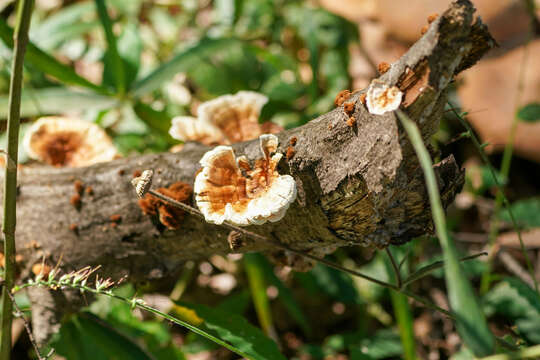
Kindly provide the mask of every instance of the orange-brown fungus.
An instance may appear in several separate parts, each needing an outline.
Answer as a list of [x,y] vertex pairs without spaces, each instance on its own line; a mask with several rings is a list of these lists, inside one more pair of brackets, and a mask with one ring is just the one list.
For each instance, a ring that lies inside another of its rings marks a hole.
[[287,149],[286,155],[286,159],[289,160],[293,157],[294,157],[295,153],[295,151],[293,147],[291,146],[290,145]]
[[142,173],[142,171],[140,170],[134,170],[132,176],[133,178],[140,177]]
[[44,160],[43,161],[51,165],[60,167],[68,164],[74,154],[81,145],[82,139],[78,133],[66,131],[65,132],[49,133],[44,129],[41,134],[38,132],[35,137],[39,142],[36,141],[35,147],[38,153],[42,154]]
[[344,109],[345,113],[349,116],[351,116],[354,111],[355,104],[354,102],[344,103]]
[[295,146],[297,142],[297,138],[298,137],[294,136],[290,138],[289,142],[291,146]]
[[88,186],[86,189],[86,193],[91,196],[94,194],[93,188],[92,186]]
[[439,15],[436,13],[434,13],[430,15],[427,17],[427,21],[429,25],[430,24],[434,21],[436,20],[436,19]]
[[118,214],[114,214],[110,216],[110,221],[115,222],[120,222],[122,217],[120,217],[122,216]]
[[364,93],[359,96],[359,101],[363,104],[365,105],[366,101],[366,99],[367,93]]
[[341,90],[337,95],[334,102],[336,106],[340,106],[351,96],[351,92],[348,90]]
[[78,194],[74,194],[70,199],[70,204],[76,208],[76,209],[80,209],[82,203],[81,200],[81,196]]
[[[169,229],[178,229],[180,226],[185,214],[184,211],[168,204],[150,194],[146,194],[144,198],[140,199],[138,203],[144,214],[159,217],[159,221]],[[179,181],[166,188],[158,188],[156,191],[177,201],[188,204],[193,190],[189,184]]]
[[79,194],[79,195],[83,195],[82,194],[84,190],[84,184],[79,180],[75,180],[74,185],[75,192]]
[[78,231],[78,225],[74,223],[72,223],[71,225],[70,223],[69,229],[73,232],[77,233]]
[[428,31],[429,27],[429,25],[426,25],[421,28],[421,32],[422,36],[424,34]]
[[51,267],[45,264],[37,263],[32,266],[32,273],[37,276],[37,275],[41,274],[45,277],[47,277],[51,271],[52,269]]
[[354,117],[350,117],[347,121],[348,122],[346,122],[349,127],[353,127],[356,123],[356,119]]
[[390,69],[390,65],[386,62],[382,62],[378,64],[378,71],[380,74],[384,74],[385,73]]

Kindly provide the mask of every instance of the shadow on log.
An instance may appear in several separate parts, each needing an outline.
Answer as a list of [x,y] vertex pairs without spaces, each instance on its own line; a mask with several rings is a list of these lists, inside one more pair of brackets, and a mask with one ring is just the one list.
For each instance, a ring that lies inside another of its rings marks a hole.
[[[212,254],[230,252],[226,229],[207,223],[187,214],[178,230],[165,230],[142,213],[130,181],[135,170],[154,169],[154,186],[166,186],[180,180],[192,185],[202,155],[210,148],[190,142],[181,153],[165,153],[126,158],[85,168],[28,167],[21,170],[17,210],[17,247],[30,267],[36,259],[36,246],[52,265],[62,258],[62,270],[69,271],[91,265],[102,265],[101,273],[118,278],[127,275],[130,281],[157,280],[173,274],[187,260],[205,258]],[[341,106],[303,126],[278,134],[281,152],[285,153],[291,136],[297,138],[294,157],[280,161],[279,172],[293,175],[298,187],[298,198],[281,221],[247,229],[275,239],[293,248],[323,254],[337,247],[358,245],[382,247],[406,242],[413,237],[432,232],[429,203],[422,172],[414,152],[394,113],[378,116],[370,114],[360,99],[362,91],[350,97],[345,103],[354,102],[355,125],[346,124],[349,117]],[[379,79],[389,84],[398,86],[405,94],[402,107],[418,125],[424,138],[427,142],[437,130],[447,98],[447,87],[457,73],[471,66],[495,44],[484,25],[473,15],[474,9],[469,1],[459,0],[431,25],[426,34]],[[464,173],[450,156],[435,166],[444,205],[448,205],[463,185]],[[84,193],[80,208],[75,208],[70,202],[76,179],[93,188],[93,195]],[[245,154],[251,161],[259,156],[258,140],[233,145],[237,155]],[[48,337],[47,322],[56,317],[50,315],[45,318],[33,318],[38,338],[42,341]],[[270,251],[269,245],[247,241],[239,251]],[[43,295],[37,291],[30,296],[37,308]],[[111,215],[121,215],[121,221],[111,227]]]

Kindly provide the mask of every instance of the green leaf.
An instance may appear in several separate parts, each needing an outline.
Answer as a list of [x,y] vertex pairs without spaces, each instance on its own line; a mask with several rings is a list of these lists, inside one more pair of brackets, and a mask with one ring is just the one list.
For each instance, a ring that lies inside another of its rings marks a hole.
[[184,314],[192,325],[221,339],[239,350],[241,355],[250,359],[261,360],[285,360],[286,358],[280,353],[276,343],[264,335],[261,330],[248,323],[244,318],[238,315],[202,305],[196,304],[190,304],[179,301],[175,310],[180,315]]
[[525,122],[530,122],[528,123],[536,122],[540,120],[540,103],[536,102],[535,103],[531,103],[526,105],[518,110],[517,117],[521,120]]
[[[53,87],[55,88],[28,89],[22,93],[21,106],[21,116],[26,117],[47,114],[61,114],[70,111],[98,110],[105,109],[115,106],[117,100],[113,98],[92,93],[80,92],[61,87]],[[8,110],[8,96],[0,96],[0,119],[6,119]]]
[[101,22],[107,41],[108,48],[105,54],[104,63],[105,64],[103,80],[104,84],[110,85],[107,79],[113,79],[115,85],[118,93],[123,94],[125,93],[126,86],[126,81],[123,63],[118,51],[116,39],[112,27],[112,22],[109,16],[107,8],[104,0],[95,0],[95,2],[99,18]]
[[118,359],[149,360],[153,359],[150,355],[143,350],[140,346],[94,315],[84,312],[79,314],[72,316],[70,320],[62,326],[58,335],[53,341],[51,345],[59,355],[71,360],[103,360]]
[[260,266],[261,260],[261,254],[248,253],[243,256],[244,262],[244,266],[248,280],[255,309],[261,326],[266,335],[271,336],[275,336],[275,331],[272,319],[272,314],[270,308],[269,300],[266,291],[267,286],[263,267]]
[[[61,63],[53,57],[44,52],[33,44],[32,42],[28,42],[25,60],[43,72],[54,77],[65,84],[81,86],[92,90],[101,94],[108,95],[109,93],[106,89],[98,85],[92,83],[86,79],[80,76],[70,67]],[[0,37],[7,47],[13,49],[13,30],[8,26],[4,20],[0,18]]]
[[162,111],[158,111],[153,109],[148,105],[142,102],[138,102],[134,105],[133,109],[138,117],[148,125],[151,129],[164,136],[166,140],[169,144],[174,144],[179,142],[173,139],[168,133],[169,129],[171,125],[171,118],[166,112]]
[[[323,292],[330,296],[334,299],[348,305],[353,304],[361,304],[362,302],[351,278],[350,275],[332,268],[327,267],[318,263],[309,273],[297,273],[296,276],[312,293],[318,293]],[[312,288],[311,284],[315,285],[316,287]]]
[[487,321],[480,307],[472,287],[461,266],[455,245],[447,232],[446,222],[431,158],[424,144],[417,126],[409,117],[399,110],[397,114],[412,144],[420,162],[426,182],[433,218],[436,228],[436,232],[442,247],[445,266],[445,276],[450,306],[456,322],[456,327],[461,338],[468,347],[478,356],[490,355],[495,350],[495,340],[487,325]]
[[99,24],[97,21],[87,19],[88,15],[93,15],[95,8],[89,1],[82,3],[78,3],[62,8],[50,16],[46,17],[43,21],[31,30],[30,35],[30,39],[35,43],[39,44],[41,49],[48,50],[55,49],[61,42],[83,34],[92,29]]
[[[513,214],[517,223],[523,226],[530,228],[536,227],[540,227],[540,196],[535,198],[531,198],[514,202],[510,207]],[[500,219],[509,223],[511,222],[510,215],[508,209],[504,209],[500,211],[499,216]]]
[[526,284],[516,278],[508,277],[499,283],[490,291],[485,295],[484,302],[488,313],[501,315],[507,318],[517,325],[518,331],[523,336],[529,341],[536,344],[540,343],[540,298],[537,293]]
[[371,359],[398,358],[402,358],[403,354],[403,349],[398,335],[389,329],[384,329],[376,332],[375,335],[369,338],[363,339],[359,345],[354,345],[350,346],[350,351],[351,359]]
[[196,43],[178,54],[172,59],[159,67],[145,77],[134,84],[132,94],[136,98],[157,89],[165,82],[169,81],[179,72],[184,72],[193,67],[199,65],[204,57],[238,43],[238,40],[229,38],[211,39],[205,38]]

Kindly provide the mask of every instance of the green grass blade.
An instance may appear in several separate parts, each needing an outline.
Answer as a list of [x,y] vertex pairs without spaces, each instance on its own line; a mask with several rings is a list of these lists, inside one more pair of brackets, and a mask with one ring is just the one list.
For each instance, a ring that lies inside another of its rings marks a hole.
[[[28,89],[22,93],[21,106],[21,117],[35,116],[47,114],[61,114],[67,111],[82,111],[91,109],[96,110],[106,109],[114,106],[118,102],[114,98],[92,93],[74,91],[63,87],[53,87],[55,88]],[[7,96],[0,96],[0,119],[6,119],[8,108],[8,101]]]
[[229,38],[213,39],[206,38],[181,52],[169,61],[163,64],[148,75],[134,84],[132,91],[133,97],[139,97],[157,89],[165,82],[170,80],[179,72],[185,71],[191,67],[197,65],[205,55],[213,53],[219,50],[238,43],[239,40]]
[[123,63],[118,51],[116,39],[112,27],[112,22],[109,16],[105,2],[105,0],[95,0],[97,11],[107,40],[108,48],[105,55],[105,67],[110,66],[112,70],[117,91],[121,94],[125,94],[125,76]]
[[461,267],[455,246],[447,234],[446,221],[440,198],[437,182],[432,166],[432,162],[416,124],[402,112],[398,110],[397,114],[416,152],[425,177],[433,219],[438,237],[443,250],[445,266],[445,275],[450,305],[456,320],[456,327],[462,339],[477,356],[486,356],[493,353],[495,345],[495,340],[487,325],[486,317],[482,312],[469,280],[466,277]]
[[276,337],[275,329],[273,323],[269,300],[266,291],[266,281],[264,272],[264,268],[260,264],[259,254],[251,254],[249,253],[244,255],[244,266],[248,280],[256,312],[261,326],[266,335],[270,336],[272,338]]
[[412,312],[406,296],[400,293],[391,290],[390,293],[395,316],[398,326],[404,353],[403,355],[405,360],[412,360],[416,359],[416,347],[414,335]]
[[[107,95],[110,93],[104,88],[95,84],[80,76],[70,67],[61,63],[57,60],[40,49],[31,42],[28,42],[25,60],[44,73],[49,75],[68,85],[74,85],[87,88],[101,94]],[[13,29],[10,28],[3,19],[0,19],[0,38],[11,50],[13,47]]]

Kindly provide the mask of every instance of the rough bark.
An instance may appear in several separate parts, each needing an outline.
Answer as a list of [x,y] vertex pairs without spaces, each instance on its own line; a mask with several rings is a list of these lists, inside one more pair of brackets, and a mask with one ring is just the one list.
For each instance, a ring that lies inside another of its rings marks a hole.
[[[17,247],[27,260],[34,258],[35,240],[52,265],[62,257],[62,269],[73,270],[88,265],[102,265],[102,273],[117,278],[127,275],[131,281],[156,280],[175,272],[186,260],[203,258],[216,253],[228,253],[227,230],[187,215],[178,231],[167,230],[142,213],[130,181],[135,170],[155,169],[154,186],[164,186],[180,180],[192,184],[202,156],[209,148],[192,142],[179,153],[165,153],[126,158],[85,168],[71,169],[67,168],[33,167],[21,170],[18,200]],[[269,236],[297,249],[319,252],[335,247],[357,245],[384,247],[405,242],[412,237],[431,232],[432,224],[424,178],[413,150],[393,112],[380,116],[371,115],[359,100],[360,92],[348,99],[355,102],[354,115],[357,124],[351,128],[345,123],[348,118],[341,106],[301,127],[279,133],[280,151],[285,152],[290,138],[297,137],[294,157],[281,162],[279,172],[293,175],[298,185],[298,198],[281,222],[249,227],[249,230]],[[404,109],[419,126],[424,139],[428,140],[437,130],[446,99],[447,86],[458,72],[474,64],[494,43],[485,26],[473,16],[474,9],[469,1],[459,0],[431,25],[427,33],[397,62],[380,79],[405,91]],[[451,156],[435,166],[444,205],[449,204],[463,184],[463,172]],[[94,196],[83,195],[81,208],[77,210],[70,203],[76,178],[93,188]],[[233,145],[237,154],[246,154],[250,160],[260,157],[257,140]],[[249,242],[238,251],[271,251],[266,244]],[[109,217],[114,214],[122,215],[122,221],[113,228]],[[78,232],[70,231],[70,224],[77,224]],[[39,295],[32,298],[39,305]]]

